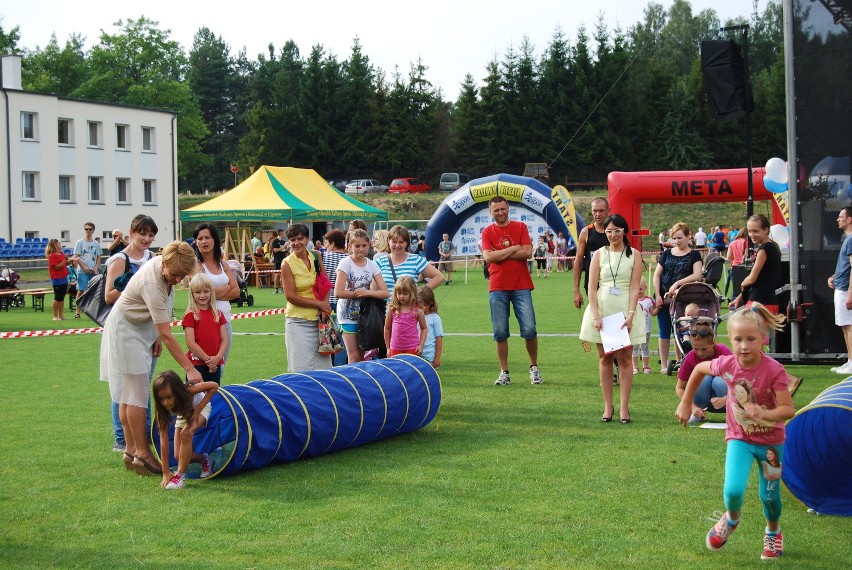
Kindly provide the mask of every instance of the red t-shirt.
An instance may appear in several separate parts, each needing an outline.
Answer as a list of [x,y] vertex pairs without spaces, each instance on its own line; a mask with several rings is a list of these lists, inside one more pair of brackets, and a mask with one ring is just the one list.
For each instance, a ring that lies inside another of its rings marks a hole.
[[[212,310],[208,309],[199,311],[199,319],[197,322],[193,313],[189,312],[185,315],[181,323],[184,328],[195,328],[195,342],[210,356],[217,354],[221,346],[221,336],[220,327],[227,325],[227,320],[220,312],[219,319],[219,323],[215,322]],[[187,356],[195,366],[200,366],[206,364],[194,356],[191,351],[187,351]],[[217,365],[222,365],[225,363],[222,359]]]
[[[687,382],[695,366],[701,361],[693,350],[688,353],[681,364],[678,374],[678,380]],[[714,358],[721,356],[731,355],[732,353],[726,344],[714,343],[715,353]]]
[[64,265],[63,268],[58,271],[54,269],[55,266],[62,263],[67,259],[64,253],[53,253],[48,256],[49,272],[50,279],[57,279],[68,278],[69,272],[67,265]]
[[[507,259],[501,262],[489,264],[489,291],[534,289],[533,283],[526,260]],[[503,227],[493,224],[485,228],[482,233],[482,250],[501,251],[512,245],[532,245],[530,235],[525,223],[514,221],[509,221],[508,225]]]

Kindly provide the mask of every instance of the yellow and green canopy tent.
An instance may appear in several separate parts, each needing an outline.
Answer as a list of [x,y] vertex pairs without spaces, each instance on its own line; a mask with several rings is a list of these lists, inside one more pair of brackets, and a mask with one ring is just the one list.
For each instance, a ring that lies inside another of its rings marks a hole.
[[267,166],[263,165],[239,185],[221,195],[203,203],[181,211],[179,219],[183,222],[220,221],[281,221],[340,220],[360,219],[367,220],[388,220],[388,215],[386,211],[370,206],[341,193],[330,185],[312,169]]

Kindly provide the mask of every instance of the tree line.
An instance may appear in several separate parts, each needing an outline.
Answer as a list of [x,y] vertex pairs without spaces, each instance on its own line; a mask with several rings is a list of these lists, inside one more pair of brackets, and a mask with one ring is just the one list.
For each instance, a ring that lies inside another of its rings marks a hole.
[[[73,33],[61,47],[54,35],[45,48],[18,47],[20,28],[0,29],[0,49],[5,53],[21,53],[23,89],[76,98],[169,109],[178,113],[178,168],[180,189],[193,192],[230,188],[234,179],[228,167],[236,165],[244,176],[262,164],[313,168],[327,178],[375,177],[388,183],[395,176],[421,176],[435,186],[441,171],[458,171],[480,176],[503,172],[520,174],[526,162],[547,162],[552,182],[603,181],[611,170],[670,170],[740,167],[746,165],[745,132],[742,120],[718,124],[711,119],[704,102],[699,46],[701,40],[726,38],[714,9],[693,13],[689,0],[676,0],[668,10],[654,1],[645,6],[644,19],[626,29],[608,27],[601,15],[591,31],[581,25],[572,38],[556,28],[540,56],[527,38],[485,64],[481,84],[467,74],[456,102],[449,101],[428,81],[428,64],[418,59],[405,74],[396,68],[389,74],[372,64],[356,36],[348,58],[341,61],[318,43],[304,56],[292,40],[250,59],[244,50],[234,55],[225,40],[206,27],[198,29],[188,53],[157,22],[143,17],[116,22],[117,34],[101,33],[97,44],[87,50],[82,37]],[[748,24],[751,79],[754,96],[753,141],[755,163],[785,154],[785,132],[782,12],[780,0],[770,0],[763,11],[725,24]]]

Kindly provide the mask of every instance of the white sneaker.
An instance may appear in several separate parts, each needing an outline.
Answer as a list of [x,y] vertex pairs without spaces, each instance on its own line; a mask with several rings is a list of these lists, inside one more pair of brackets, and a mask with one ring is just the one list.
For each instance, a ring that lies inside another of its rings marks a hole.
[[542,384],[543,381],[540,374],[539,370],[537,366],[531,366],[529,372],[531,384],[535,385],[538,384]]
[[688,427],[696,427],[700,426],[700,424],[704,422],[704,419],[691,414],[691,415],[687,423]]
[[848,375],[852,375],[852,361],[850,361],[836,369],[835,373],[839,374]]
[[185,483],[185,475],[181,473],[176,473],[172,478],[168,484],[166,485],[165,489],[170,490],[174,490],[179,489],[184,487]]
[[838,366],[831,367],[829,371],[837,373],[839,369],[849,364],[849,361],[847,360],[848,361],[843,364]]
[[200,476],[202,479],[210,477],[212,471],[209,456],[206,452],[203,456],[204,458],[201,463],[201,474]]
[[508,372],[506,371],[501,371],[501,372],[498,378],[495,382],[495,385],[509,385],[510,383],[510,377]]

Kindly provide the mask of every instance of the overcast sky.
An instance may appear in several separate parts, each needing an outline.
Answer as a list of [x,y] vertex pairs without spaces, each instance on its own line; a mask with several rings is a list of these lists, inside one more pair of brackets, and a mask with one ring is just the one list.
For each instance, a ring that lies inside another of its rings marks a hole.
[[[293,2],[244,1],[145,0],[130,8],[129,3],[113,0],[8,0],[0,10],[4,31],[20,25],[20,47],[44,47],[54,32],[61,47],[73,31],[85,35],[87,49],[98,43],[100,32],[117,33],[114,23],[120,19],[146,17],[159,23],[159,29],[171,29],[171,39],[181,43],[188,54],[196,31],[206,26],[229,45],[233,56],[244,47],[252,60],[272,42],[278,50],[288,40],[294,40],[305,58],[315,44],[320,44],[340,61],[348,59],[355,36],[359,37],[364,54],[391,79],[396,65],[405,76],[419,57],[428,68],[426,75],[433,85],[441,88],[445,99],[455,100],[466,74],[470,73],[479,85],[486,74],[485,66],[496,56],[499,61],[510,46],[517,46],[526,35],[540,56],[558,26],[572,42],[580,25],[592,32],[601,13],[611,28],[618,24],[625,30],[642,19],[647,0],[492,0],[488,2],[456,0],[431,0],[415,2],[403,0],[329,0]],[[715,9],[722,25],[728,18],[751,15],[753,2],[746,0],[691,0],[694,15],[706,8]],[[758,0],[758,12],[762,13],[768,0]],[[658,0],[668,10],[673,0]]]

